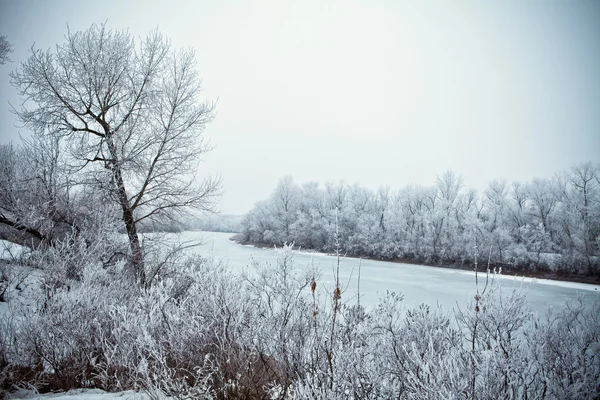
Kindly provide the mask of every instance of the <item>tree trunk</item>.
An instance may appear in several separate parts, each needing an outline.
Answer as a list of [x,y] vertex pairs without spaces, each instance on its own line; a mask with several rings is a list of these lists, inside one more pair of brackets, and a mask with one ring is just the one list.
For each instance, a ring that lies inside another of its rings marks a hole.
[[0,227],[0,240],[4,240],[24,246],[28,247],[33,249],[41,244],[51,244],[51,239],[36,229],[22,224],[12,220],[0,214],[0,225],[6,226],[7,228]]
[[111,167],[113,174],[114,183],[116,187],[117,195],[119,203],[122,209],[122,219],[125,225],[132,254],[132,263],[134,275],[142,288],[146,283],[145,268],[143,254],[136,227],[133,210],[129,202],[122,175],[121,168],[118,162],[117,151],[115,146],[111,139],[107,138],[108,147],[112,158]]

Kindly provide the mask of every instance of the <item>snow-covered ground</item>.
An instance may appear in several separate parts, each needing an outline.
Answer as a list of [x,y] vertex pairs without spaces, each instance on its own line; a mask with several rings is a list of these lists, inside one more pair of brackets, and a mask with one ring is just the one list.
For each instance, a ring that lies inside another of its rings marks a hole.
[[15,259],[19,258],[25,249],[21,246],[4,240],[0,240],[0,260],[8,260]]
[[15,307],[22,304],[30,304],[40,286],[41,271],[30,268],[17,265],[17,261],[26,250],[20,246],[4,241],[0,240],[0,271],[4,276],[8,278],[8,282],[3,282],[0,288],[6,300],[10,299],[10,302],[0,302],[0,320],[7,318],[11,307]]

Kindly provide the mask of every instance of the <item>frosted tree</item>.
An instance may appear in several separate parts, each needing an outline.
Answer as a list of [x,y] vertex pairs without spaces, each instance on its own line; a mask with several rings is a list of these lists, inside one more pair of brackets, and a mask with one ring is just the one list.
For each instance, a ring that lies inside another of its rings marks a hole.
[[527,214],[530,219],[528,244],[530,251],[537,253],[536,261],[541,262],[540,256],[542,252],[547,252],[551,251],[554,238],[553,219],[553,215],[557,205],[557,200],[555,189],[550,181],[543,179],[534,179],[527,187],[527,194],[528,198],[527,205]]
[[325,235],[325,227],[328,223],[327,216],[327,210],[324,203],[324,192],[315,181],[301,185],[301,193],[298,205],[297,218],[292,227],[292,233],[294,237],[296,245],[303,247],[318,249],[322,249],[328,239]]
[[433,187],[410,185],[396,192],[384,188],[376,192],[358,185],[327,182],[322,190],[315,182],[297,187],[289,177],[283,179],[270,197],[257,205],[247,216],[244,231],[246,239],[271,244],[279,244],[286,240],[308,248],[324,251],[335,251],[333,239],[337,228],[339,243],[347,255],[410,260],[449,264],[470,264],[474,240],[487,251],[492,263],[497,266],[552,269],[557,268],[593,275],[598,268],[598,253],[600,245],[600,195],[599,166],[591,163],[584,163],[573,168],[568,172],[550,179],[538,179],[525,183],[493,180],[481,197],[473,190],[462,190],[462,178],[449,171],[439,177]]
[[12,46],[5,35],[0,35],[0,65],[4,64],[10,61],[9,55],[12,51]]
[[292,176],[284,176],[278,183],[272,195],[273,212],[277,218],[278,224],[278,231],[276,235],[276,240],[279,244],[293,240],[291,236],[291,226],[296,219],[299,199],[299,188],[294,182]]
[[557,227],[560,237],[556,239],[560,244],[564,253],[572,258],[573,263],[584,264],[591,274],[598,263],[594,256],[598,253],[598,244],[597,240],[600,236],[600,184],[598,180],[598,169],[591,163],[584,163],[575,166],[569,171],[561,175],[557,180],[556,195],[560,203],[555,214],[558,220]]
[[600,235],[600,183],[598,169],[591,163],[585,163],[573,167],[568,177],[573,189],[573,195],[578,218],[581,224],[581,235],[583,251],[589,265],[591,265],[591,258],[596,252],[596,240]]
[[439,244],[441,248],[441,252],[440,257],[443,259],[448,258],[452,258],[453,249],[452,249],[456,234],[457,228],[456,219],[454,218],[457,198],[463,185],[463,178],[452,171],[448,169],[442,176],[437,178],[436,182],[437,194],[441,201],[438,205],[440,209],[436,214],[436,235],[439,235]]
[[[0,146],[0,238],[33,248],[39,246],[52,246],[55,241],[74,231],[81,231],[84,227],[83,220],[92,221],[91,213],[86,213],[88,218],[79,218],[86,203],[83,199],[87,194],[84,189],[75,190],[64,166],[59,141],[53,137],[34,137],[18,145],[9,144]],[[95,207],[95,211],[103,207]]]
[[489,183],[488,188],[484,191],[486,207],[489,211],[489,230],[492,231],[498,227],[504,225],[504,221],[507,205],[507,186],[506,181],[493,180]]
[[127,31],[110,31],[103,25],[93,25],[85,31],[67,34],[65,43],[57,45],[53,52],[32,48],[30,57],[10,76],[24,103],[15,111],[25,127],[37,133],[64,139],[70,153],[72,166],[77,166],[84,182],[98,186],[110,200],[118,204],[130,244],[132,269],[141,285],[145,283],[144,259],[137,226],[144,220],[157,220],[173,218],[190,207],[202,210],[210,209],[220,184],[219,180],[207,179],[198,184],[195,178],[198,162],[209,149],[202,136],[205,125],[213,119],[213,105],[199,102],[200,85],[193,51],[174,51],[169,41],[156,30],[138,41]]

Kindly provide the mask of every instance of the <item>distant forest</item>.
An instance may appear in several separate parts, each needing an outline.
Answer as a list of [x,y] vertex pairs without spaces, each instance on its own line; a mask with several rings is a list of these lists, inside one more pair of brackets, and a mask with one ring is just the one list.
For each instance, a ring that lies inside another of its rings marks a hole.
[[476,254],[485,263],[530,271],[548,271],[560,275],[584,275],[597,278],[600,274],[600,165],[588,162],[576,166],[549,179],[535,179],[526,183],[493,180],[483,193],[464,189],[462,178],[451,171],[439,176],[434,185],[426,187],[410,185],[396,191],[385,188],[373,191],[355,184],[327,182],[322,188],[318,183],[296,184],[289,175],[281,179],[269,198],[256,204],[243,221],[243,241],[259,244],[279,245],[293,242],[302,248],[330,252],[334,251],[336,232],[343,252],[349,255],[391,260],[401,260],[443,265],[464,265],[473,263]]
[[204,231],[217,232],[239,233],[241,230],[241,222],[244,216],[240,215],[219,214],[205,213],[192,219],[185,224],[187,230],[191,229]]

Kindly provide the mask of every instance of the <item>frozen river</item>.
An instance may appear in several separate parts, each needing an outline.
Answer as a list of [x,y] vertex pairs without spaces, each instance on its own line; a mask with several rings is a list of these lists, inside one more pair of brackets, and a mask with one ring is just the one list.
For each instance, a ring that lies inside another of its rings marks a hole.
[[[372,307],[387,290],[402,293],[408,306],[423,303],[433,306],[440,304],[444,310],[468,305],[476,292],[474,272],[416,265],[395,263],[361,259],[361,277],[360,282],[361,304]],[[589,305],[600,302],[600,286],[585,284],[505,276],[501,276],[500,281],[505,290],[517,289],[525,293],[532,310],[544,313],[549,306],[563,306],[570,300],[575,300],[579,294],[585,295],[585,302]],[[252,270],[251,260],[275,264],[279,255],[278,251],[241,245],[229,240],[232,233],[192,232],[184,232],[181,238],[189,240],[203,238],[207,244],[193,249],[195,253],[207,255],[211,254],[228,262],[233,271]],[[333,287],[333,267],[336,261],[335,257],[321,254],[298,251],[294,253],[294,265],[299,268],[307,268],[311,262],[322,271],[321,279],[318,283],[327,287]],[[343,296],[345,300],[356,298],[357,289],[359,260],[355,258],[344,258],[340,266],[340,281],[348,288]],[[480,291],[485,283],[485,273],[479,273]]]

